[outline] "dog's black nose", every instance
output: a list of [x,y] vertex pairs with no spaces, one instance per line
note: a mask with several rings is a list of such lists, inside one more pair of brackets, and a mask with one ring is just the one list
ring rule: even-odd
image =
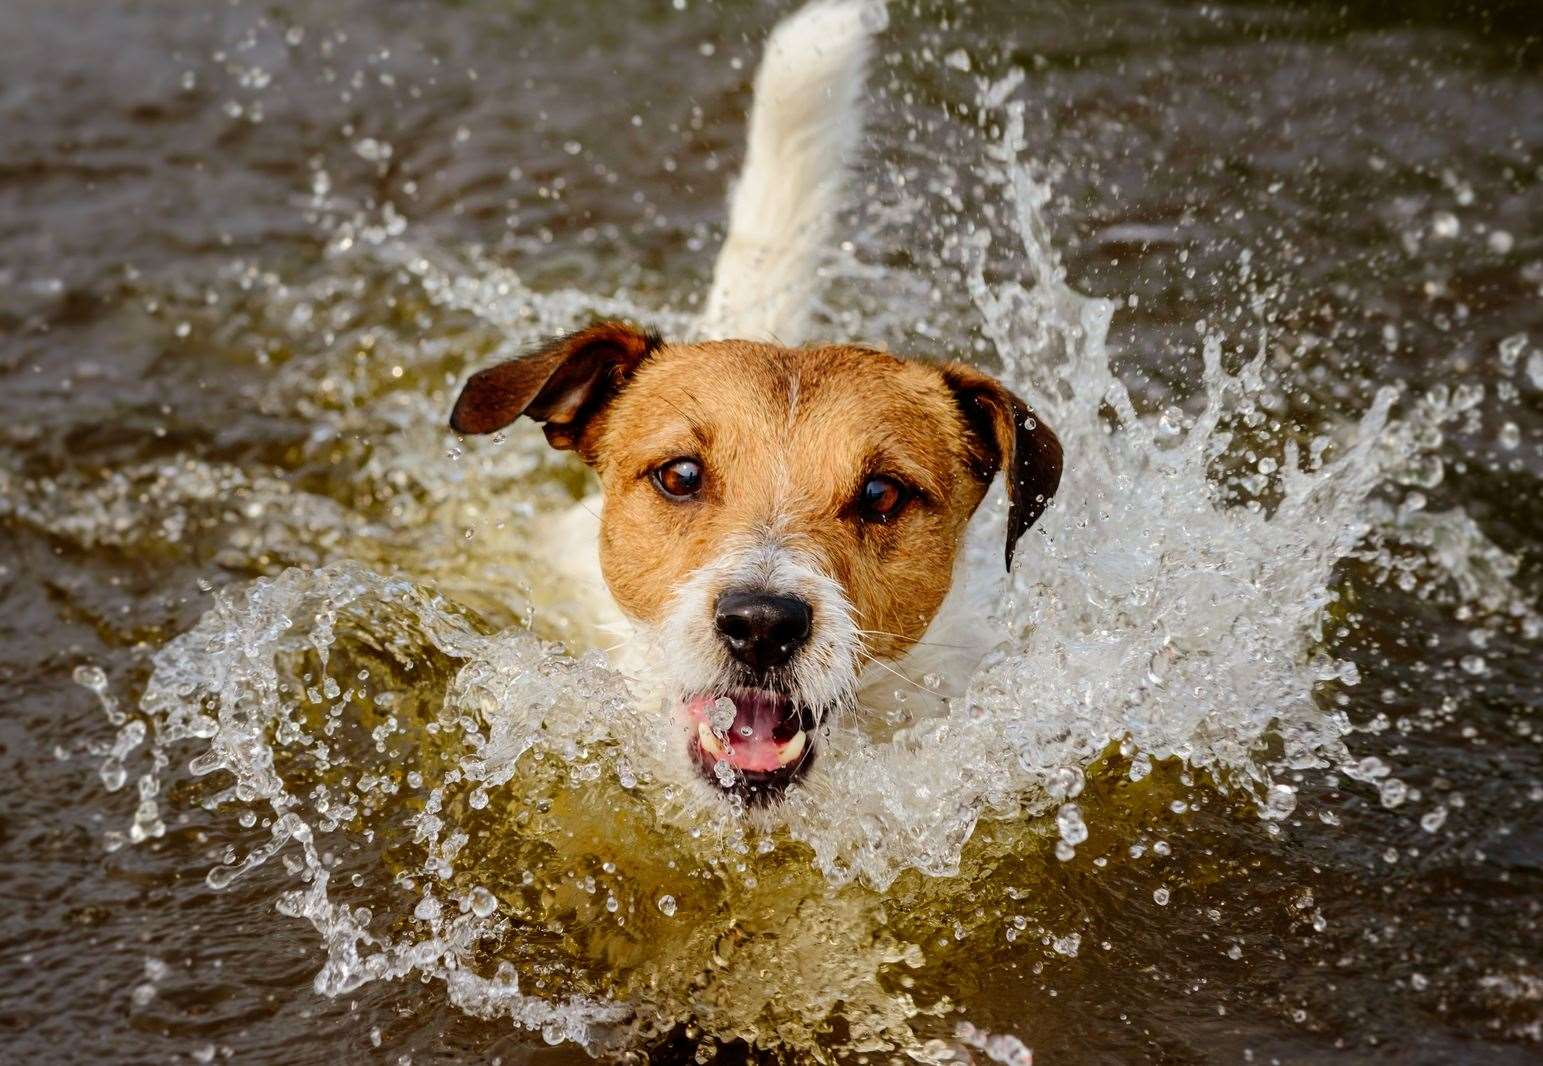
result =
[[716,604],[715,619],[717,631],[733,657],[753,670],[763,672],[785,664],[807,639],[811,631],[812,613],[810,605],[798,598],[760,592],[730,591],[721,595]]

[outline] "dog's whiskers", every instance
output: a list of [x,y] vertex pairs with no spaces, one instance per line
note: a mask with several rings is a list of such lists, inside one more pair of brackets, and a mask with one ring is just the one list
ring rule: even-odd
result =
[[893,676],[920,691],[932,695],[937,695],[934,691],[900,672],[870,652],[859,649],[858,654],[869,663],[877,666]]
[[[909,641],[910,644],[916,646],[941,648],[950,650],[967,651],[973,651],[968,646],[951,644],[927,640],[918,639]],[[858,628],[854,631],[862,636],[869,636],[890,637],[905,640],[909,639],[905,635],[886,631],[862,629]]]

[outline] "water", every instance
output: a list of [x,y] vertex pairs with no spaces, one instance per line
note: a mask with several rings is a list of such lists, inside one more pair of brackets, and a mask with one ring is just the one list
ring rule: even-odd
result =
[[462,445],[441,428],[463,370],[596,314],[623,314],[686,335],[708,271],[759,37],[778,10],[693,4],[596,25],[565,8],[503,4],[184,9],[159,3],[71,12],[27,2],[7,25],[6,176],[3,502],[9,961],[11,1044],[34,1059],[486,1059],[880,1057],[1065,1061],[1530,1061],[1540,1040],[1538,642],[1540,179],[1537,53],[1503,9],[1484,33],[1437,12],[1389,24],[1315,8],[894,9],[878,66],[872,142],[821,312],[822,330],[933,356],[968,354],[1021,388],[1067,443],[1068,473],[1055,507],[1025,541],[1002,617],[1013,636],[951,707],[914,690],[894,717],[838,738],[807,787],[764,826],[697,809],[656,782],[624,680],[529,549],[584,481],[529,428]]

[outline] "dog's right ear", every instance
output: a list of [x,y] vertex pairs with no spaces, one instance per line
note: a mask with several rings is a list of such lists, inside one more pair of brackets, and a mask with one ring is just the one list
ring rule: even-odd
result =
[[658,334],[609,320],[571,333],[523,356],[475,373],[462,389],[450,417],[450,427],[462,434],[486,434],[503,428],[523,414],[542,424],[548,442],[557,449],[576,449],[586,424],[609,400],[642,361],[663,344]]

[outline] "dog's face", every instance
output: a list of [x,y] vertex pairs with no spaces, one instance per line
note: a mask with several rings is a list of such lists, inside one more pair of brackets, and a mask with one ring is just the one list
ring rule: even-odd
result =
[[573,449],[598,473],[605,495],[600,544],[603,575],[618,605],[651,636],[656,664],[673,689],[686,735],[682,747],[712,785],[754,801],[779,797],[811,764],[820,720],[851,703],[865,665],[899,659],[926,630],[949,588],[964,530],[997,469],[1009,469],[1011,508],[1006,555],[1047,503],[1060,478],[1061,454],[1055,435],[998,382],[964,365],[930,365],[851,345],[798,349],[741,341],[671,345],[620,324],[606,322],[472,377],[458,401],[451,423],[459,432],[492,432],[523,413],[542,422],[553,445]]

